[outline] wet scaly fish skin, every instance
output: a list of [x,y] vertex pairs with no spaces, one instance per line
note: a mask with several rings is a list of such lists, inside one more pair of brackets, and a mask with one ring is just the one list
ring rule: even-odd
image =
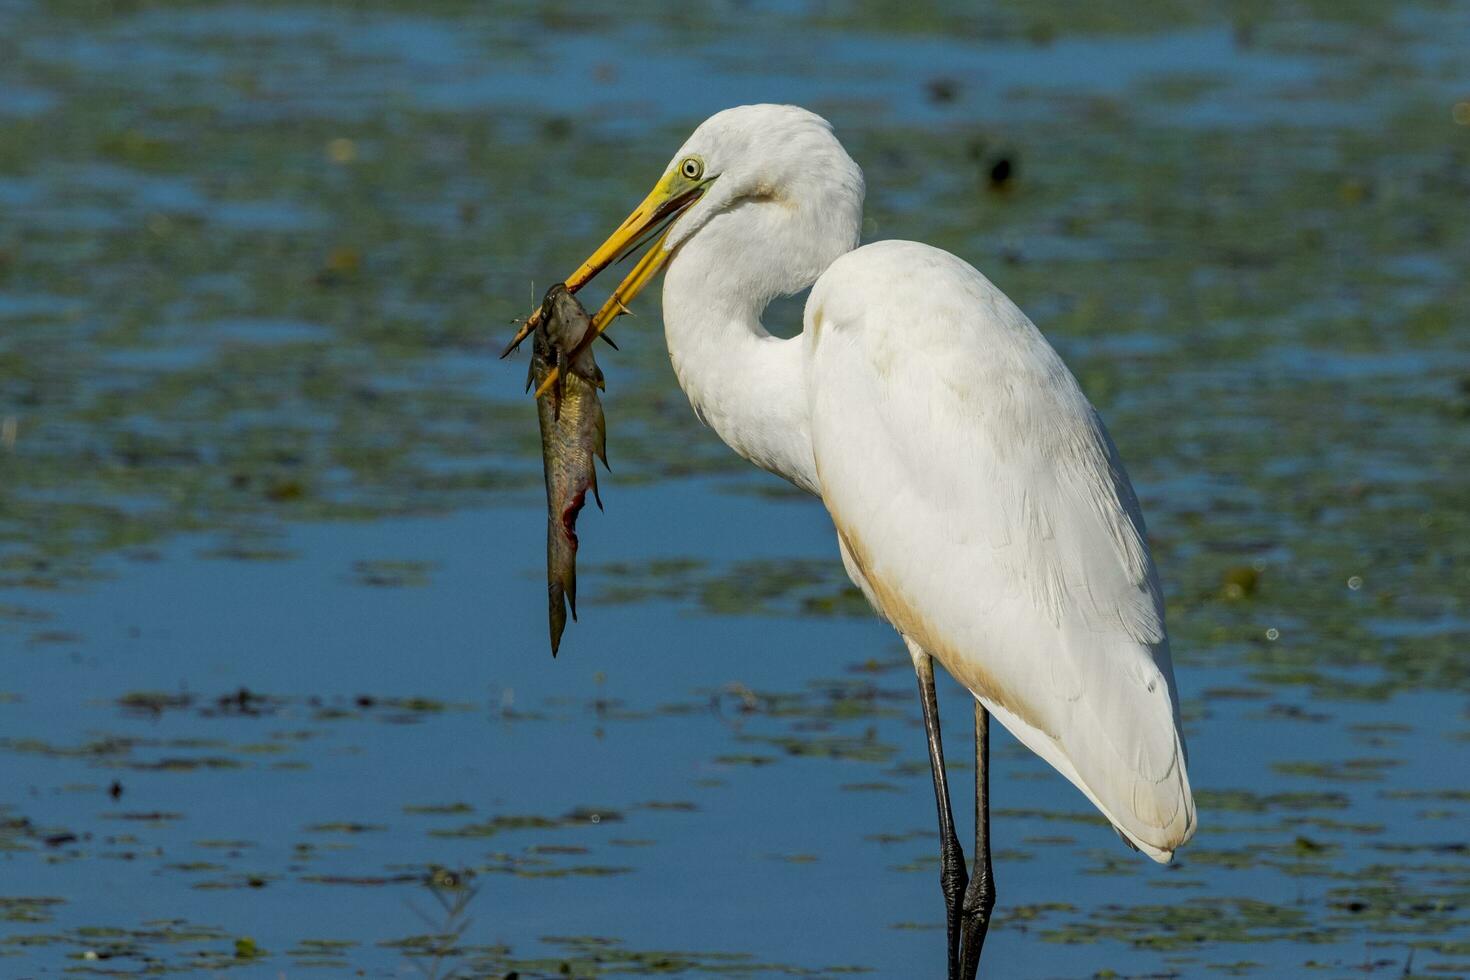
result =
[[535,331],[528,386],[539,388],[554,366],[561,376],[537,403],[548,505],[547,562],[550,638],[553,657],[557,654],[569,607],[576,619],[576,555],[578,544],[575,526],[589,489],[601,509],[593,456],[607,465],[604,416],[598,393],[604,381],[589,344],[581,344],[591,325],[587,312],[563,284],[554,285],[546,294]]

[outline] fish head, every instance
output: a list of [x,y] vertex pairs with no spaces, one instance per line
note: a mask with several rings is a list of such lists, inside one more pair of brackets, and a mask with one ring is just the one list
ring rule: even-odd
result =
[[556,283],[549,288],[543,299],[539,318],[538,329],[543,330],[550,346],[559,351],[569,351],[578,346],[587,334],[591,321],[589,314],[564,283]]

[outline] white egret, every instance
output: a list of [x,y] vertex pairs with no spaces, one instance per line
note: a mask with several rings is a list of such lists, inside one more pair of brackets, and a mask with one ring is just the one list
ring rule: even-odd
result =
[[[719,112],[697,127],[646,199],[566,283],[573,290],[665,229],[594,318],[594,329],[604,328],[665,265],[664,329],[673,368],[694,409],[737,454],[820,498],[830,513],[847,574],[905,641],[918,678],[938,810],[950,977],[974,977],[995,897],[988,841],[988,723],[991,715],[1085,794],[1129,844],[1161,863],[1193,835],[1196,824],[1161,596],[1138,503],[1111,439],[1074,378],[1031,321],[983,275],[954,255],[916,242],[886,241],[859,247],[864,177],[822,118],[795,106],[754,105]],[[968,875],[951,814],[933,679],[934,658],[976,697],[976,845]],[[760,317],[771,299],[810,288],[800,336],[781,340],[765,330]]]

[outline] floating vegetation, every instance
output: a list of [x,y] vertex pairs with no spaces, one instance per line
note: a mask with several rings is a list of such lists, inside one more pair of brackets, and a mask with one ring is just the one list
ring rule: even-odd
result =
[[15,898],[0,898],[0,921],[14,923],[42,923],[50,921],[53,917],[52,909],[65,904],[65,900],[57,897],[17,897]]
[[430,836],[453,838],[480,838],[493,837],[506,832],[532,830],[547,830],[580,826],[596,826],[606,823],[619,823],[624,819],[622,814],[614,810],[581,807],[559,817],[551,817],[535,815],[500,815],[481,822],[463,825],[457,828],[434,828],[429,831]]
[[398,588],[427,586],[431,580],[431,573],[435,566],[434,562],[402,560],[360,560],[353,563],[352,580],[358,584],[373,587]]
[[348,834],[353,835],[381,831],[387,829],[384,825],[369,824],[350,821],[336,821],[310,825],[304,829],[310,833],[341,834]]
[[1351,759],[1340,762],[1298,762],[1284,761],[1273,763],[1273,768],[1284,775],[1334,781],[1378,781],[1384,778],[1384,770],[1403,764],[1401,760],[1391,759]]
[[839,562],[828,559],[790,559],[735,562],[728,569],[712,569],[704,563],[690,560],[655,560],[636,567],[625,562],[587,566],[601,585],[593,600],[608,605],[668,598],[692,603],[703,612],[717,614],[872,615],[871,607],[846,577]]
[[575,937],[547,936],[540,941],[552,949],[553,956],[518,958],[511,955],[511,950],[482,947],[461,947],[461,953],[471,969],[495,974],[504,971],[515,971],[517,975],[598,977],[609,976],[698,975],[754,976],[771,975],[817,978],[859,975],[873,972],[860,966],[811,967],[763,961],[747,954],[664,950],[633,950],[617,939],[591,936]]
[[444,816],[469,814],[474,811],[474,807],[468,803],[457,802],[446,804],[406,804],[403,808],[404,814]]

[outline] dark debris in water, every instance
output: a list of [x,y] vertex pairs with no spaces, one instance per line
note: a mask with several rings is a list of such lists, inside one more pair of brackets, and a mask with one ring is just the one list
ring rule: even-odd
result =
[[519,814],[499,815],[484,821],[462,825],[456,828],[434,828],[429,831],[431,836],[449,838],[483,838],[494,837],[506,832],[534,830],[540,831],[587,826],[593,827],[622,822],[625,816],[618,811],[610,808],[578,807],[560,816],[550,816]]

